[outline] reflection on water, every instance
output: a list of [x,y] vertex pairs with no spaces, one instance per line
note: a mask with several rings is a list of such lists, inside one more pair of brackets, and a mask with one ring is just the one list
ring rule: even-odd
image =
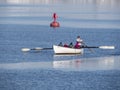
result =
[[32,25],[43,25],[48,26],[52,19],[51,16],[53,12],[59,13],[58,14],[59,18],[58,19],[62,27],[66,27],[83,28],[115,28],[120,29],[120,9],[120,0],[0,0],[0,4],[2,5],[0,8],[0,24],[9,24]]
[[19,63],[12,63],[2,64],[4,63],[0,64],[0,69],[33,69],[46,68],[51,68],[52,66],[52,62],[23,62]]
[[67,70],[80,71],[84,71],[88,70],[86,71],[102,70],[119,70],[120,68],[120,62],[119,57],[120,59],[119,55],[118,57],[110,56],[112,57],[108,57],[92,58],[88,58],[88,59],[86,58],[74,60],[62,60],[50,62],[28,62],[18,63],[14,63],[0,64],[0,69],[54,69]]
[[69,4],[84,4],[89,3],[89,4],[93,3],[99,5],[101,4],[112,5],[120,3],[120,0],[1,0],[0,2],[4,3],[13,4],[49,4],[56,3]]
[[99,58],[91,58],[87,59],[73,60],[59,61],[54,61],[53,64],[54,68],[65,68],[73,70],[107,70],[116,69],[120,69],[118,68],[120,64],[120,61],[116,58],[118,57],[114,58],[116,57],[101,57]]

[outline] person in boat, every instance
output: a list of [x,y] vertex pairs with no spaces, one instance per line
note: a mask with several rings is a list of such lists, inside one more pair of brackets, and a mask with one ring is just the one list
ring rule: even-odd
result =
[[68,46],[65,42],[64,47],[68,47]]
[[82,47],[83,40],[79,37],[81,36],[77,36],[75,47],[75,48],[79,48]]
[[73,44],[72,41],[69,45],[70,48],[73,48]]
[[61,42],[57,45],[59,46],[63,46],[62,42]]

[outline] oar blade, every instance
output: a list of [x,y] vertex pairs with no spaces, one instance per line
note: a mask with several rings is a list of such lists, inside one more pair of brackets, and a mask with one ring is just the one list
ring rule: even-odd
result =
[[115,49],[115,46],[99,46],[100,49]]
[[44,48],[39,47],[35,47],[34,50],[42,50]]
[[29,49],[31,48],[22,48],[21,51],[26,52],[30,51],[31,50],[37,50],[35,51],[40,50],[48,50],[53,48],[46,48],[37,47],[33,48]]
[[26,52],[32,50],[29,48],[22,48],[21,51]]

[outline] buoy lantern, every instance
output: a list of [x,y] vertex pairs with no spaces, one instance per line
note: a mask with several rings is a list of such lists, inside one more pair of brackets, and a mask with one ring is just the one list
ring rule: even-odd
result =
[[54,21],[50,23],[50,27],[60,27],[59,21],[58,23],[56,20],[58,17],[56,13],[54,13],[53,16]]

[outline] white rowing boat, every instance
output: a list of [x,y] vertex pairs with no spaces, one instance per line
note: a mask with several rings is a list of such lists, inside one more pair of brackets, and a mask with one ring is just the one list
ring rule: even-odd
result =
[[83,48],[79,49],[75,48],[65,47],[61,46],[53,45],[53,49],[55,54],[82,54],[84,50]]

